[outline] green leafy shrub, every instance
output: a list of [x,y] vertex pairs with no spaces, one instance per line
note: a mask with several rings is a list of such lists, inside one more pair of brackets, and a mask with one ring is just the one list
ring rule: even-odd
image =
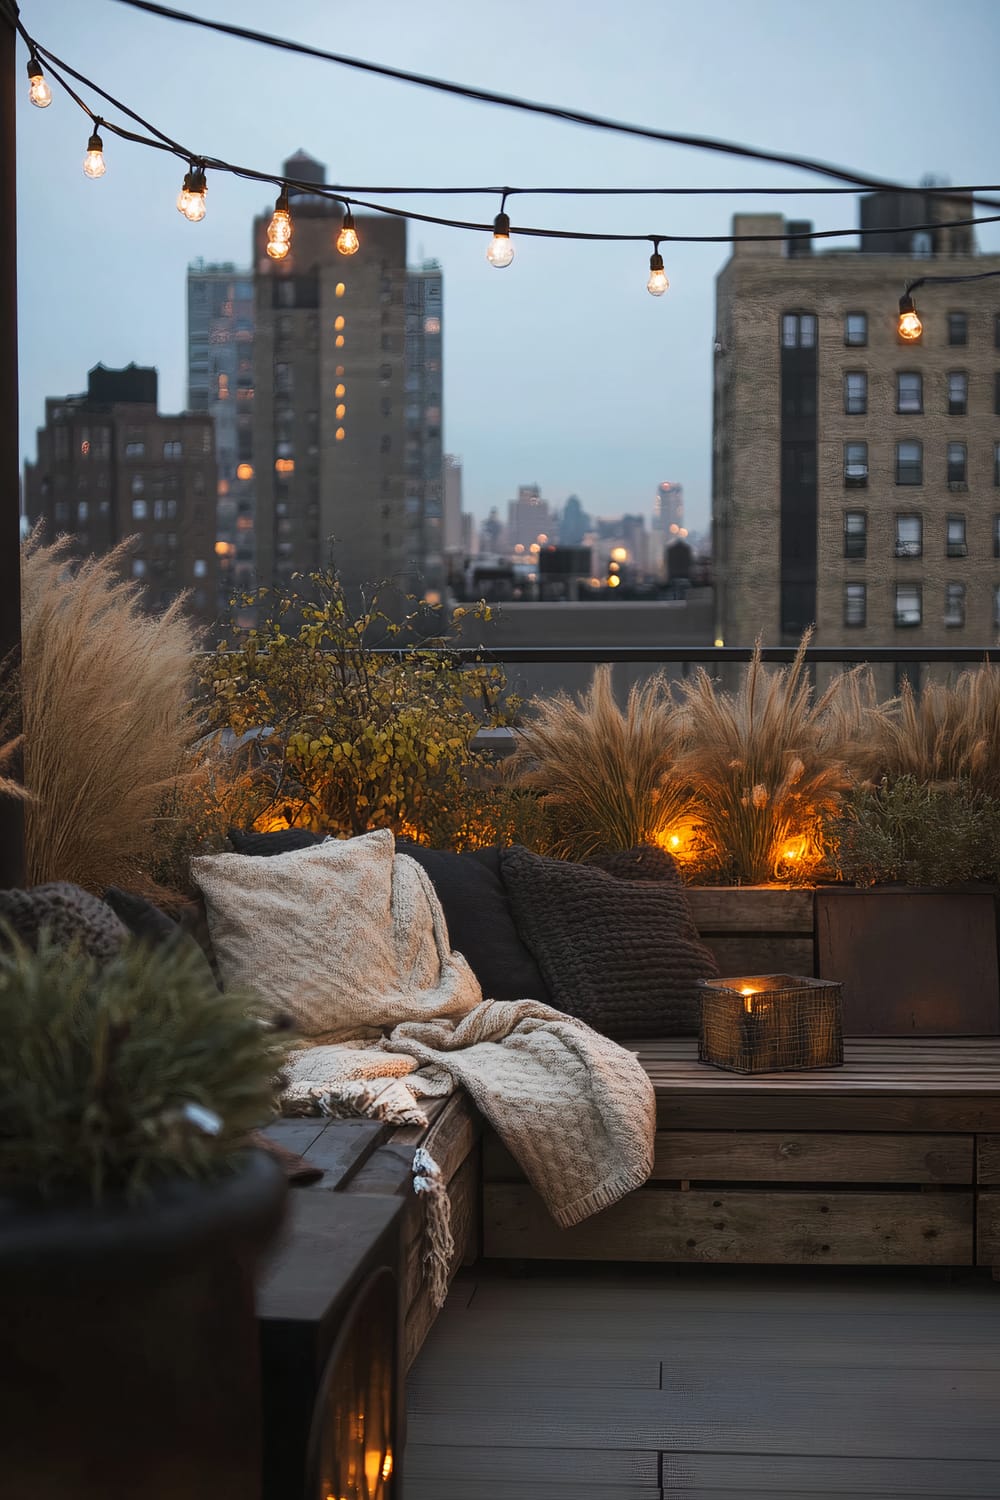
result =
[[966,782],[927,785],[909,774],[892,781],[885,777],[877,786],[866,784],[856,789],[845,805],[842,815],[830,823],[829,831],[836,848],[835,865],[843,879],[864,886],[880,883],[898,883],[914,886],[937,886],[979,881],[1000,882],[1000,800]]
[[14,940],[0,958],[0,1187],[47,1194],[65,1192],[99,1201],[112,1192],[135,1198],[170,1176],[206,1177],[220,1171],[252,1130],[275,1113],[278,1078],[287,1047],[282,1034],[266,1024],[254,999],[238,992],[219,994],[204,958],[192,941],[155,948],[129,941],[115,958],[103,964],[73,949],[56,948],[44,935],[36,954]]
[[355,835],[380,826],[423,840],[431,827],[444,832],[475,820],[473,781],[486,762],[470,743],[480,725],[503,722],[504,672],[486,662],[466,669],[440,650],[454,643],[450,632],[461,619],[489,620],[489,609],[456,610],[444,634],[427,635],[427,610],[375,591],[354,611],[335,569],[300,579],[303,592],[263,590],[253,598],[262,623],[222,644],[204,662],[202,674],[211,726],[236,732],[267,729],[256,782],[269,786],[268,806],[256,816],[257,827],[297,824],[340,835]]

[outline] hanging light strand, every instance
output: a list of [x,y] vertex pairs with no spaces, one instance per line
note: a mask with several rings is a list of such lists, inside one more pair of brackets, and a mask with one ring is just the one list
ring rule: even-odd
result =
[[652,295],[658,297],[663,295],[669,288],[669,281],[665,271],[663,258],[659,251],[660,240],[654,236],[653,243],[654,248],[650,258],[649,269],[650,274],[646,284],[647,291]]

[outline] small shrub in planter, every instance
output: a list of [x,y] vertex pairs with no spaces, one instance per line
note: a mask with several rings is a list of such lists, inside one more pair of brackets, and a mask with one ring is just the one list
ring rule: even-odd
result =
[[20,1496],[74,1495],[75,1500],[173,1500],[179,1495],[227,1500],[254,1492],[258,1483],[256,1334],[252,1294],[252,1266],[280,1223],[286,1184],[274,1161],[245,1147],[248,1132],[271,1114],[285,1046],[244,995],[218,993],[202,954],[189,940],[155,949],[131,942],[103,966],[77,949],[60,950],[43,934],[36,954],[13,940],[0,957],[0,1340],[6,1383],[0,1426],[5,1492]]

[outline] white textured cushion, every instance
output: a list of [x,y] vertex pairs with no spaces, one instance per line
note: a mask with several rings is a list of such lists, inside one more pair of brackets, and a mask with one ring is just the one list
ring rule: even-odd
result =
[[205,898],[212,941],[225,987],[247,987],[290,1014],[302,1036],[330,1041],[374,1035],[404,1020],[465,1015],[482,997],[466,960],[450,952],[443,916],[429,879],[414,861],[395,855],[392,831],[380,830],[347,840],[329,839],[314,847],[265,858],[225,853],[193,860],[192,873]]

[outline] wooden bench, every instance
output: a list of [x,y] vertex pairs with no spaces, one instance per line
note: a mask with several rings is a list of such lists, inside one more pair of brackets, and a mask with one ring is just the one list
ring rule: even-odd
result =
[[647,1185],[618,1204],[570,1230],[559,1230],[496,1138],[487,1133],[484,1154],[483,1253],[488,1257],[696,1262],[969,1266],[990,1264],[1000,1276],[1000,1038],[847,1040],[843,1069],[741,1077],[699,1064],[695,1038],[631,1042],[655,1085],[658,1124],[654,1173]]

